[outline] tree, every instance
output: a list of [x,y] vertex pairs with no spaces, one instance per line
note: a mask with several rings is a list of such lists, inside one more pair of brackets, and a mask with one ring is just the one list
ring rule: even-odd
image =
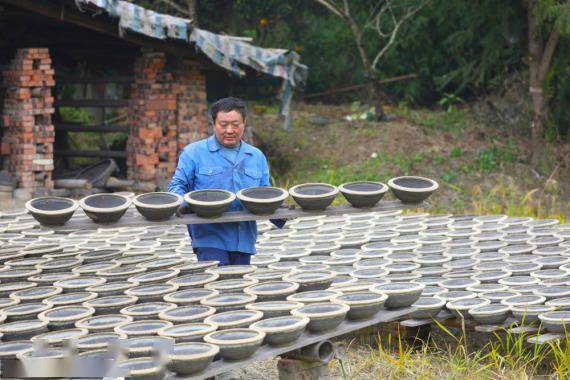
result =
[[548,98],[546,94],[546,78],[551,66],[554,55],[562,34],[570,35],[570,0],[527,0],[528,26],[529,79],[529,91],[532,107],[532,160],[535,164],[541,159],[542,145],[546,123],[549,116]]
[[[360,61],[369,82],[377,119],[384,120],[386,116],[383,111],[381,102],[382,94],[381,87],[377,73],[378,64],[389,50],[397,41],[398,35],[403,24],[412,17],[430,1],[428,0],[382,0],[374,1],[369,10],[367,18],[360,23],[352,14],[348,0],[314,0],[340,18],[344,24],[350,28],[359,54]],[[381,42],[381,46],[372,59],[368,56],[364,43],[364,37],[366,30],[373,30]]]

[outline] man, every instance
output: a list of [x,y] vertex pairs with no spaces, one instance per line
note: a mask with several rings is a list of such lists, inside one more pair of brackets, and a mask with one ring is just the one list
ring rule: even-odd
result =
[[[214,103],[210,110],[211,121],[213,128],[213,136],[187,145],[180,155],[178,165],[168,190],[181,195],[194,190],[207,189],[223,189],[236,193],[241,189],[258,186],[270,186],[270,176],[266,158],[260,150],[242,141],[247,121],[247,111],[244,102],[237,98],[223,98]],[[255,221],[241,222],[188,225],[188,230],[192,240],[192,244],[199,261],[216,260],[222,265],[242,265],[249,264],[251,255],[255,253],[255,243],[257,239],[257,227]],[[230,206],[229,211],[243,210],[243,207],[237,199]],[[180,216],[186,212],[186,206],[181,206],[177,215]],[[284,221],[272,221],[279,227],[284,226]]]

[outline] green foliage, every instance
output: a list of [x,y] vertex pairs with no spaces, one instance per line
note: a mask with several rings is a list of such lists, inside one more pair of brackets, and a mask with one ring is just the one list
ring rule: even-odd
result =
[[512,142],[505,147],[494,145],[480,151],[477,158],[476,163],[478,169],[483,172],[491,172],[496,170],[505,163],[511,163],[516,161],[517,154],[516,147]]

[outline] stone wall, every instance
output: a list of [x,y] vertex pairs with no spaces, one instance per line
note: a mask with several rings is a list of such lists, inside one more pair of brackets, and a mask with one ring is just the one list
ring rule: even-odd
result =
[[51,89],[55,84],[51,59],[47,48],[27,48],[17,50],[16,54],[8,69],[3,72],[4,99],[3,103],[3,132],[0,152],[3,156],[3,165],[14,177],[18,182],[17,186],[25,189],[32,195],[36,196],[46,194],[53,186],[52,175],[53,167],[53,144],[55,136],[52,121],[52,115],[54,111]]

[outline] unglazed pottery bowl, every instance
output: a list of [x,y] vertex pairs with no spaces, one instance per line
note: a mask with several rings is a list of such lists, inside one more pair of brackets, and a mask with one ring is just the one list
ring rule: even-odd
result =
[[381,284],[373,286],[371,290],[375,292],[386,294],[388,297],[384,305],[388,308],[397,308],[410,306],[417,301],[420,297],[425,285],[416,283],[391,283],[387,284]]
[[74,200],[66,198],[56,197],[48,196],[50,197],[43,197],[32,199],[26,203],[25,207],[38,222],[43,225],[63,225],[71,218],[76,210],[79,206],[78,202]]
[[307,327],[311,332],[320,332],[332,330],[338,326],[345,318],[351,307],[345,304],[330,303],[325,302],[323,303],[315,303],[303,306],[297,309],[292,310],[291,314],[295,316],[308,317],[310,321]]
[[286,345],[291,343],[301,336],[310,321],[309,317],[295,316],[283,316],[281,317],[269,318],[254,323],[249,327],[252,329],[261,331],[265,333],[265,343],[274,346]]
[[271,214],[277,210],[289,195],[287,191],[283,189],[275,187],[254,187],[240,190],[236,195],[244,207],[253,214],[262,215]]
[[118,221],[125,213],[131,204],[132,200],[124,196],[113,194],[92,194],[80,200],[79,204],[84,211],[86,215],[96,223],[110,223]]
[[206,218],[213,218],[221,216],[229,207],[236,198],[235,194],[225,190],[217,189],[206,189],[202,190],[196,190],[189,193],[185,194],[184,199],[188,204],[191,210],[199,216]]
[[261,345],[265,337],[265,333],[261,331],[248,328],[242,328],[238,329],[231,329],[220,331],[216,331],[209,334],[204,337],[204,341],[215,345],[219,347],[221,357],[229,361],[243,360],[251,356]]
[[309,183],[297,185],[289,189],[289,193],[298,205],[305,210],[324,210],[334,201],[339,191],[335,186],[323,183]]
[[198,374],[207,368],[212,362],[220,350],[216,345],[207,343],[193,342],[189,342],[185,343],[176,343],[166,356],[167,360],[166,367],[169,371],[176,373],[178,375],[186,376]]
[[340,185],[338,189],[352,206],[358,208],[369,208],[375,206],[383,197],[388,190],[388,187],[384,184],[379,182],[365,181],[360,181],[356,182],[351,182]]
[[446,302],[443,299],[435,297],[421,297],[416,301],[412,305],[416,310],[411,313],[411,317],[420,319],[427,318],[435,318],[439,313],[442,309]]
[[510,307],[505,305],[495,304],[491,304],[489,305],[479,306],[471,309],[467,312],[472,316],[474,320],[482,324],[501,324],[507,319],[510,314]]
[[419,203],[427,199],[434,192],[438,189],[439,185],[437,182],[429,178],[413,176],[405,176],[393,178],[388,181],[388,185],[395,196],[404,203]]
[[334,303],[347,304],[350,308],[347,314],[347,318],[350,320],[364,320],[373,317],[383,306],[388,297],[387,295],[368,291],[359,291],[361,292],[356,292],[333,296],[332,301]]
[[162,192],[153,192],[136,196],[133,200],[133,203],[139,212],[145,219],[153,221],[169,219],[176,211],[182,203],[183,199],[180,195],[174,193]]
[[550,332],[554,333],[558,333],[565,334],[570,326],[570,311],[550,311],[540,314],[538,317],[543,327]]

